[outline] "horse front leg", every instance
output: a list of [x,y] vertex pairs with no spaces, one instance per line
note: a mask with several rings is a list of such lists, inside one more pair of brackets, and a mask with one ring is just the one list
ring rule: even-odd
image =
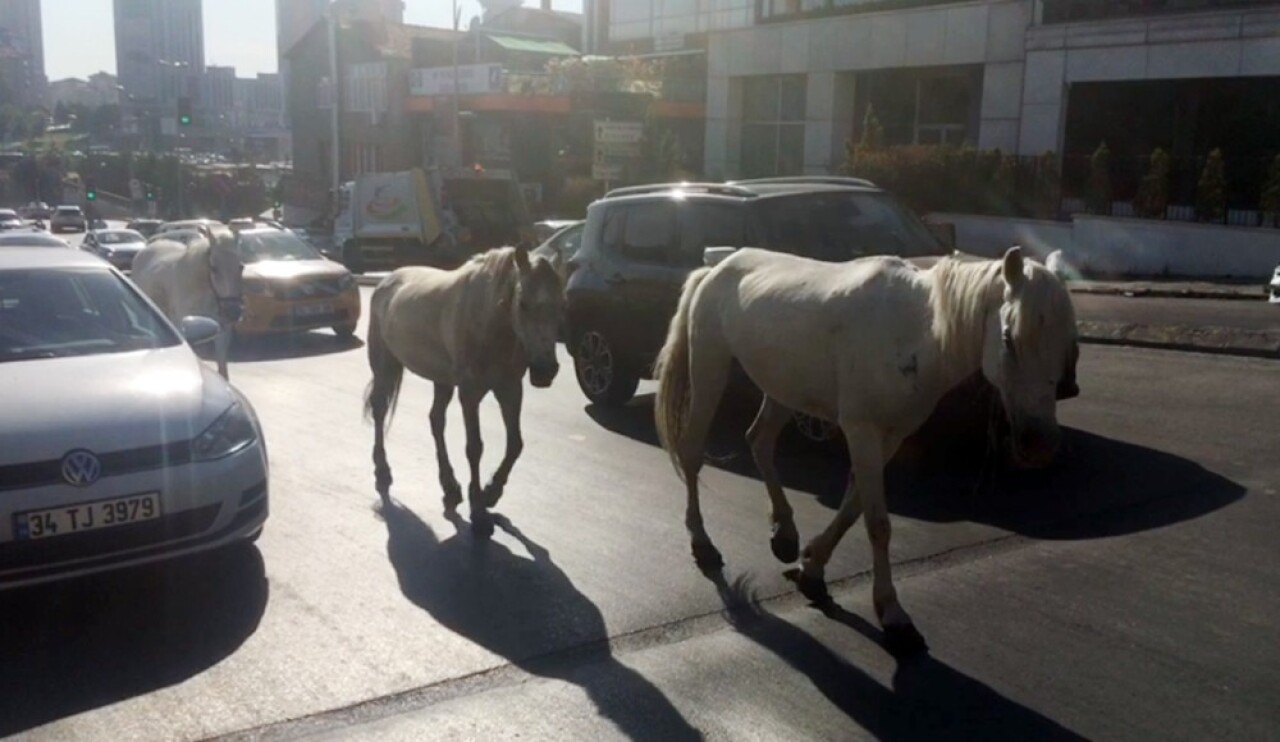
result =
[[232,340],[233,330],[233,326],[222,323],[218,334],[215,339],[215,358],[219,375],[225,379],[229,380],[228,356]]
[[448,406],[454,397],[455,389],[452,385],[436,383],[434,387],[434,397],[430,415],[430,424],[437,455],[439,480],[444,494],[443,503],[446,515],[452,515],[462,500],[462,492],[449,457],[445,432]]
[[485,505],[489,508],[495,507],[502,496],[510,474],[516,461],[521,454],[524,446],[520,425],[523,391],[523,378],[517,378],[514,382],[500,387],[493,392],[499,404],[507,435],[504,457],[484,491]]
[[478,535],[486,537],[492,534],[494,526],[492,519],[485,506],[483,490],[480,484],[480,464],[484,449],[481,435],[479,417],[479,405],[485,395],[483,391],[462,387],[459,393],[466,432],[466,454],[470,468],[471,477],[468,493],[473,531]]

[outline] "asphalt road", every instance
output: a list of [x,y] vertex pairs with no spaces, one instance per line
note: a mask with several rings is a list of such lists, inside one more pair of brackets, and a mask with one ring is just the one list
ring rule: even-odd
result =
[[[652,432],[650,396],[615,414],[587,407],[567,368],[552,388],[525,396],[525,451],[499,508],[503,526],[489,543],[443,517],[427,423],[430,386],[408,378],[389,444],[397,507],[379,513],[369,457],[372,434],[359,409],[368,373],[362,347],[317,333],[238,349],[231,374],[263,419],[272,461],[272,517],[256,549],[1,595],[0,732],[44,739],[196,739],[237,733],[249,739],[321,735],[391,739],[531,738],[772,739],[895,737],[1266,738],[1280,728],[1280,649],[1273,630],[1280,607],[1280,552],[1276,545],[1280,363],[1117,348],[1085,347],[1079,372],[1084,396],[1063,406],[1070,450],[1058,470],[1033,476],[900,465],[889,474],[899,593],[931,645],[931,654],[898,664],[880,648],[869,602],[869,551],[861,528],[851,531],[828,571],[839,608],[821,613],[798,599],[768,550],[766,497],[732,424],[720,425],[705,478],[704,510],[710,532],[729,562],[722,576],[710,580],[693,567],[682,522],[683,492]],[[781,464],[802,535],[812,535],[829,520],[845,476],[840,459],[791,445]],[[482,412],[489,472],[501,456],[501,422],[491,401]],[[451,453],[463,472],[462,422],[455,408],[449,420]]]

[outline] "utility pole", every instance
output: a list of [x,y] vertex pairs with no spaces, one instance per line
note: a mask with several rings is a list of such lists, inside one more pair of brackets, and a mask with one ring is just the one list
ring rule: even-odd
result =
[[337,56],[337,19],[334,5],[330,4],[328,11],[328,22],[329,62],[331,85],[331,145],[332,197],[336,205],[341,186],[341,154],[340,131],[341,99],[339,81],[339,66]]
[[452,51],[453,73],[453,108],[452,135],[457,167],[461,170],[462,164],[461,116],[460,107],[459,62],[458,57],[459,49],[460,17],[461,9],[458,5],[457,0],[453,0],[453,28],[455,32]]

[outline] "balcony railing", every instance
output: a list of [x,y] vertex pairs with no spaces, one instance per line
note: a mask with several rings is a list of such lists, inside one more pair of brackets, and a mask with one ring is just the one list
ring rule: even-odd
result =
[[1236,9],[1252,9],[1264,6],[1280,7],[1280,2],[1269,2],[1265,0],[1043,0],[1043,23],[1047,24],[1116,19],[1206,11]]
[[757,0],[757,18],[763,23],[795,20],[801,18],[818,17],[888,10],[910,9],[938,5],[953,4],[961,0]]
[[565,96],[579,94],[619,93],[642,94],[661,101],[702,103],[706,98],[706,78],[692,77],[639,78],[604,76],[577,78],[564,74],[508,70],[504,72],[500,94],[536,96]]

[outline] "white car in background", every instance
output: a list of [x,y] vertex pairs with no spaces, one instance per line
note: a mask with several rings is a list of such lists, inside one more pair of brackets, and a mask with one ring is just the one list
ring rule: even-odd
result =
[[1277,266],[1273,273],[1272,279],[1269,285],[1269,299],[1270,303],[1280,304],[1280,266]]
[[195,355],[191,346],[214,339],[218,323],[198,316],[184,319],[181,333],[119,272],[86,252],[40,248],[0,249],[0,382],[5,394],[0,420],[0,589],[155,561],[254,540],[268,516],[268,462],[260,425],[248,401]]

